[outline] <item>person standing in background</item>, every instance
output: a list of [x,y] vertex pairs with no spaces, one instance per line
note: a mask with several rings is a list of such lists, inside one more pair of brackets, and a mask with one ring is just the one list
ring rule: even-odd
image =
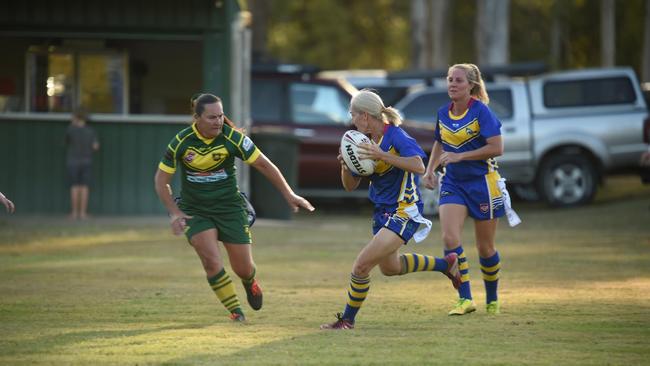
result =
[[65,140],[67,150],[66,157],[66,166],[68,181],[70,185],[70,191],[71,209],[70,218],[74,220],[87,218],[87,211],[89,192],[89,187],[92,181],[92,158],[93,152],[98,151],[100,147],[95,131],[87,125],[87,113],[82,109],[78,109],[73,112],[71,122],[66,131]]

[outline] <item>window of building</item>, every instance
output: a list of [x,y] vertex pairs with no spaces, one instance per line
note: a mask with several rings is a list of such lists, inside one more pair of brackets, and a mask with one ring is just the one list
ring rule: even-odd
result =
[[27,53],[27,112],[72,112],[76,106],[82,106],[90,112],[95,113],[113,113],[124,114],[128,113],[128,85],[127,81],[128,69],[127,55],[123,53],[106,51],[80,51],[59,49],[52,47],[46,48],[30,47]]

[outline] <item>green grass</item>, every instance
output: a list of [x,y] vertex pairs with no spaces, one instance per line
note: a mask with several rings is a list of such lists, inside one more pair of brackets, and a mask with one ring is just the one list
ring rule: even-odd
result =
[[[288,223],[261,221],[253,228],[259,277],[265,293],[265,306],[259,313],[246,308],[248,325],[232,324],[208,286],[196,255],[183,239],[171,236],[165,218],[95,219],[81,225],[60,219],[9,217],[3,214],[0,219],[0,364],[211,364],[297,365],[312,364],[483,364],[493,365],[550,364],[593,365],[620,364],[647,364],[650,357],[650,188],[623,179],[605,188],[592,206],[565,210],[550,210],[538,204],[516,204],[524,223],[513,230],[502,221],[498,233],[498,245],[503,261],[501,287],[502,315],[487,317],[483,305],[484,293],[469,222],[464,235],[471,268],[473,292],[480,310],[463,318],[446,315],[456,295],[444,275],[424,273],[388,278],[373,270],[371,291],[357,319],[357,329],[343,332],[319,331],[319,324],[331,321],[344,305],[349,271],[356,255],[369,238],[368,214],[341,215],[323,212],[313,215],[300,215]],[[404,250],[438,255],[442,252],[437,221],[430,236],[422,245],[409,244]],[[242,286],[237,284],[238,293],[245,303]]]

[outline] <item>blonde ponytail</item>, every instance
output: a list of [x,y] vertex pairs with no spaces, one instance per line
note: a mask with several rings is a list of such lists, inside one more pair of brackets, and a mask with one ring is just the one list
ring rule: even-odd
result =
[[390,123],[396,126],[401,125],[402,121],[400,114],[394,107],[385,107],[381,97],[374,92],[368,89],[363,89],[353,96],[350,105],[350,109],[360,112],[365,112],[381,121],[385,123]]
[[385,121],[389,122],[395,126],[399,126],[402,124],[402,120],[400,115],[397,109],[394,108],[389,106],[390,107],[387,107],[382,110],[382,114],[385,118]]

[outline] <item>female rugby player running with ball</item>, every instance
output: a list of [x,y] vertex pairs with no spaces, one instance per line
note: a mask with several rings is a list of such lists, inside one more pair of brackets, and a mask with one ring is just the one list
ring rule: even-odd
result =
[[[363,90],[352,98],[350,105],[352,120],[358,131],[370,136],[372,143],[359,145],[360,151],[359,158],[369,158],[376,161],[375,172],[369,176],[370,182],[369,197],[374,205],[372,229],[373,237],[358,255],[353,265],[348,292],[348,299],[343,314],[339,313],[335,322],[321,325],[321,329],[353,329],[355,322],[355,318],[369,291],[370,273],[373,268],[378,265],[382,273],[387,276],[401,275],[422,271],[435,271],[443,273],[449,277],[456,288],[460,282],[460,277],[456,253],[450,253],[442,259],[415,253],[400,254],[398,250],[412,238],[417,242],[421,241],[427,236],[431,223],[422,216],[423,205],[418,186],[418,175],[425,172],[423,160],[426,156],[415,140],[399,127],[401,119],[397,111],[391,107],[385,107],[379,95],[367,90]],[[347,191],[356,190],[362,178],[351,173],[340,155],[342,184]],[[421,224],[426,226],[418,231]]]

